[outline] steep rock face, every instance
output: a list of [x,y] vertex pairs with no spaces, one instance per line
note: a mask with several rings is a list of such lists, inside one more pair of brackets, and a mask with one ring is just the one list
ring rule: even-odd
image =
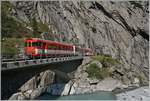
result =
[[118,58],[124,66],[127,71],[131,71],[139,73],[138,71],[148,78],[148,70],[144,68],[148,68],[148,48],[149,36],[148,25],[149,21],[148,18],[149,10],[148,12],[149,1],[144,1],[134,2],[136,1],[126,2],[121,1],[119,2],[113,2],[111,1],[107,2],[97,1],[93,2],[89,1],[85,2],[69,1],[55,1],[33,2],[29,1],[25,2],[18,2],[20,1],[15,2],[11,2],[14,6],[14,8],[11,15],[19,19],[20,21],[29,23],[34,16],[37,21],[41,21],[48,24],[49,30],[51,33],[55,33],[64,32],[65,37],[69,40],[75,37],[79,38],[79,43],[86,47],[88,47],[100,54],[106,54],[110,55],[114,58]]
[[9,99],[10,100],[21,100],[34,99],[40,95],[45,92],[47,86],[55,82],[54,79],[55,81],[55,73],[50,70],[46,70],[46,71],[40,73],[40,74],[33,77],[23,85],[19,88],[19,91],[21,92],[18,92],[12,95]]

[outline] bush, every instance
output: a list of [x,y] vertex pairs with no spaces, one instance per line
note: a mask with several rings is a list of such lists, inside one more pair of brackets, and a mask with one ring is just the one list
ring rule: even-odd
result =
[[92,63],[94,64],[91,64],[87,67],[86,72],[87,72],[89,77],[91,78],[104,79],[105,77],[109,77],[111,73],[111,71],[110,73],[108,68],[100,68],[96,65],[98,64]]
[[121,63],[116,59],[114,59],[110,56],[106,55],[99,55],[97,56],[92,56],[91,58],[94,60],[96,60],[102,63],[104,67],[108,67],[110,65],[116,65]]

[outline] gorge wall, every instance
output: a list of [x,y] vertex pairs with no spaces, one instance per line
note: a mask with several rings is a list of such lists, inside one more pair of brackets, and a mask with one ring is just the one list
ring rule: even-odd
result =
[[73,43],[77,42],[79,44],[90,48],[99,54],[105,54],[110,55],[114,58],[119,59],[123,65],[123,67],[130,71],[131,68],[134,71],[142,71],[143,75],[145,75],[148,79],[148,74],[144,71],[148,71],[148,67],[149,35],[149,31],[148,27],[149,21],[149,11],[148,9],[149,5],[149,1],[121,1],[117,2],[111,1],[79,1],[81,2],[75,1],[35,1],[11,1],[12,8],[10,8],[10,15],[15,19],[23,24],[27,28],[32,30],[32,28],[29,24],[34,17],[36,21],[47,25],[49,33],[56,33],[63,32],[66,39]]
[[134,72],[139,73],[148,80],[148,72],[149,64],[148,60],[149,42],[149,25],[148,27],[149,21],[149,11],[148,9],[149,5],[149,1],[121,1],[117,2],[111,1],[79,1],[81,2],[75,1],[19,1],[10,1],[11,6],[9,14],[12,18],[21,23],[22,25],[30,30],[33,30],[30,24],[33,18],[38,22],[48,27],[48,32],[52,33],[56,33],[63,32],[65,37],[68,42],[82,45],[82,46],[90,48],[95,52],[99,54],[104,54],[112,56],[114,58],[119,59],[123,66],[122,67],[127,73]]
[[[148,59],[149,51],[149,1],[104,1],[62,1],[9,1],[8,11],[9,10],[8,16],[20,23],[28,30],[33,31],[32,25],[31,24],[34,19],[40,28],[39,30],[42,32],[46,31],[53,34],[64,33],[64,40],[68,43],[79,44],[84,47],[91,48],[95,53],[108,55],[115,59],[119,60],[121,64],[120,66],[113,67],[114,71],[116,70],[123,75],[123,80],[128,81],[133,81],[134,77],[139,76],[142,80],[143,84],[148,84],[149,74],[149,63]],[[80,66],[75,74],[76,78],[83,77],[82,73],[85,74],[85,73],[79,71],[84,71],[82,66]],[[86,80],[83,80],[83,84],[81,81],[83,79],[79,80],[82,86]],[[88,78],[85,75],[83,78]],[[58,41],[64,41],[62,39]],[[90,86],[92,90],[94,89]]]

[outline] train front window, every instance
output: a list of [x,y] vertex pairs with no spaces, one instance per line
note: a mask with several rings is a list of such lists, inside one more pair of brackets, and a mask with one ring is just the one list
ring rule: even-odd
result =
[[31,42],[27,43],[30,45],[27,46],[31,47],[31,45],[32,47]]

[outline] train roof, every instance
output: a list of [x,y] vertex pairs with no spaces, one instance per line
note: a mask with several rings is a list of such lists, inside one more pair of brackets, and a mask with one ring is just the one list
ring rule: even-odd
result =
[[[32,42],[44,42],[54,45],[59,45],[67,47],[73,47],[75,45],[72,45],[64,43],[54,41],[46,40],[38,38],[28,38],[24,40],[26,42],[28,40],[32,40]],[[80,49],[84,51],[93,51],[89,48],[82,48],[79,46],[75,46],[75,47]]]

